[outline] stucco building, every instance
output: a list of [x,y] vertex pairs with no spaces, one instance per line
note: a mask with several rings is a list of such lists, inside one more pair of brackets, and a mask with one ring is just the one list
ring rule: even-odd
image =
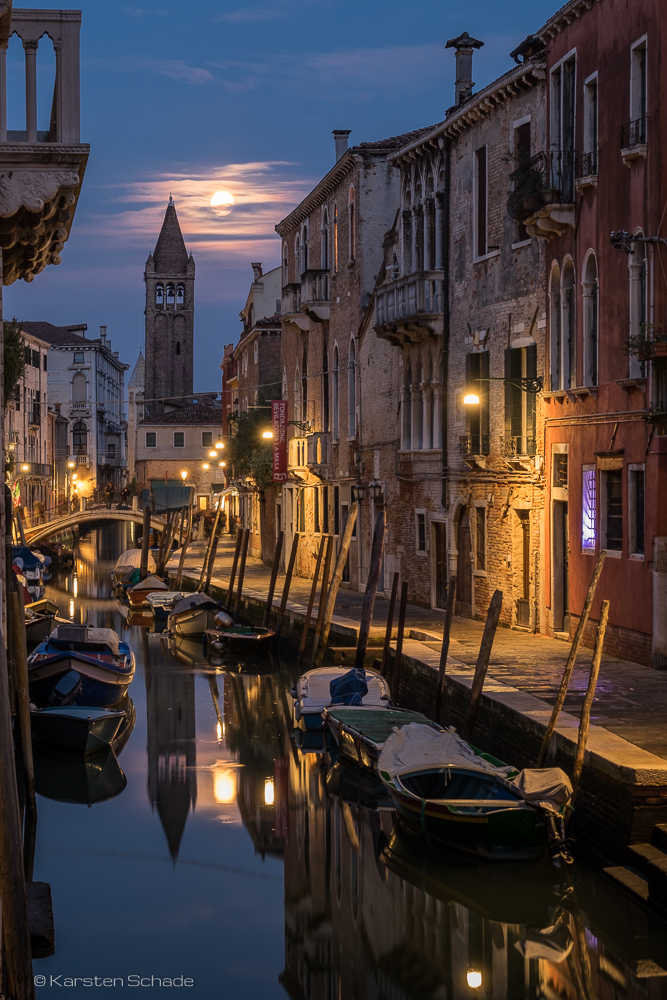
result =
[[52,498],[54,474],[53,459],[53,435],[54,431],[53,414],[49,414],[48,387],[48,343],[24,331],[22,335],[24,354],[24,370],[5,409],[4,434],[5,450],[12,465],[10,480],[18,490],[15,499],[27,512],[32,512],[34,504],[39,501],[45,509],[52,506]]

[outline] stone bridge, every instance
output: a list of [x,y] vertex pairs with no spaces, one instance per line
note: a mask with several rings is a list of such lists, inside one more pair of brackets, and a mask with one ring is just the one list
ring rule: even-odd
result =
[[[139,510],[100,507],[63,515],[47,522],[24,529],[27,542],[31,545],[41,542],[52,536],[86,523],[95,523],[103,521],[120,521],[133,522],[139,524],[143,524],[143,512]],[[165,528],[166,518],[162,516],[153,514],[151,518],[151,527],[161,531]]]

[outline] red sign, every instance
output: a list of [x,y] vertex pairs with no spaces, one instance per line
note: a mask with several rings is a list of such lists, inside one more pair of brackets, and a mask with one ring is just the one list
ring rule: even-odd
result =
[[272,477],[274,483],[283,483],[288,479],[287,446],[287,401],[279,400],[271,402],[272,412],[273,454]]

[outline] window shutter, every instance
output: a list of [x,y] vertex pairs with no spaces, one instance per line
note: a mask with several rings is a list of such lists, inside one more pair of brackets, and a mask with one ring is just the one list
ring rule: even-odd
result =
[[[481,450],[481,454],[489,454],[490,417],[489,400],[490,381],[483,381],[479,383],[480,389],[480,434],[482,435]],[[490,355],[487,350],[477,356],[479,359],[479,378],[489,380],[490,364]]]

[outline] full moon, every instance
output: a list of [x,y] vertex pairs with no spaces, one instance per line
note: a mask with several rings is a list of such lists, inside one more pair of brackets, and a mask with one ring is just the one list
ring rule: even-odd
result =
[[234,204],[234,198],[228,191],[222,190],[214,193],[210,200],[210,204],[216,214],[220,216],[225,216],[229,214]]

